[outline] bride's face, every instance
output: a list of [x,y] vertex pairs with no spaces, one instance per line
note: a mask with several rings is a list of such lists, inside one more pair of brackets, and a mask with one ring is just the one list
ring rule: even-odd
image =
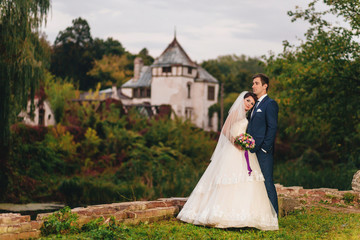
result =
[[250,96],[244,99],[245,108],[245,111],[248,111],[254,106],[255,102],[254,98]]

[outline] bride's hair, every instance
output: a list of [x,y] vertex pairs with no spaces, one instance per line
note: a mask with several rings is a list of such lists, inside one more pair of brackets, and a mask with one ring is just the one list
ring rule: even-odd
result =
[[255,102],[259,99],[257,97],[254,93],[250,92],[248,92],[244,95],[244,99],[250,96],[254,98],[253,99],[255,100]]

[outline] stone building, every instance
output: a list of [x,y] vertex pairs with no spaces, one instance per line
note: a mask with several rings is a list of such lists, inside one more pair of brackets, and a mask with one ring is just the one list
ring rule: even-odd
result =
[[173,111],[177,116],[181,116],[190,120],[197,126],[208,131],[212,130],[217,131],[218,119],[216,113],[210,118],[208,114],[209,107],[218,101],[219,82],[204,69],[190,59],[175,37],[169,45],[159,57],[154,62],[151,66],[144,66],[141,57],[134,60],[134,77],[122,85],[122,93],[131,98],[130,104],[142,104],[159,105],[166,104],[171,105]]

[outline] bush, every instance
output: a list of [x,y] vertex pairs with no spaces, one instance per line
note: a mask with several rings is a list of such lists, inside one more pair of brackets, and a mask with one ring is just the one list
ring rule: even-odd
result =
[[61,234],[78,233],[79,231],[79,227],[77,222],[78,216],[77,214],[71,213],[71,209],[68,207],[66,207],[50,215],[44,219],[44,223],[40,229],[43,236],[47,236],[53,234]]
[[310,164],[305,164],[300,160],[291,162],[279,163],[275,163],[274,170],[274,181],[286,186],[302,186],[305,188],[322,188],[320,187],[335,188],[341,190],[347,190],[351,189],[351,184],[353,175],[358,169],[352,164],[338,164],[333,166],[321,167],[314,167]]

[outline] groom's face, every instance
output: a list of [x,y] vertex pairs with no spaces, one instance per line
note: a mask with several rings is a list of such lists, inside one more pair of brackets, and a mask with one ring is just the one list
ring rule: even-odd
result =
[[265,94],[266,92],[267,84],[265,84],[263,85],[261,81],[260,77],[258,77],[253,79],[253,86],[252,84],[253,93],[257,95],[259,97]]

